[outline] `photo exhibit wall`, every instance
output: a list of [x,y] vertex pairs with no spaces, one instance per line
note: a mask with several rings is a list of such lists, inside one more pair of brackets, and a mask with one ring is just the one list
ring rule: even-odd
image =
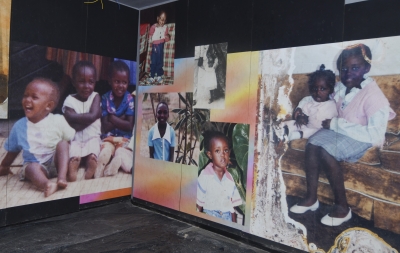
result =
[[[120,113],[113,99],[122,97],[127,109],[123,117],[128,127],[118,136],[103,136],[103,155],[99,151],[97,160],[103,163],[101,170],[93,169],[87,159],[80,158],[81,150],[67,164],[76,169],[67,171],[67,188],[55,177],[47,194],[33,186],[33,182],[19,181],[19,171],[24,168],[22,155],[16,157],[8,174],[0,177],[4,219],[9,224],[79,210],[79,205],[132,193],[133,200],[168,209],[202,223],[283,251],[334,252],[399,252],[398,142],[399,28],[400,20],[392,11],[398,9],[395,1],[366,1],[344,5],[343,1],[262,1],[254,0],[248,3],[238,0],[181,0],[141,11],[137,11],[108,1],[86,4],[79,0],[63,1],[40,0],[34,3],[18,0],[12,0],[11,31],[9,85],[9,120],[3,121],[1,159],[6,156],[5,142],[16,122],[32,111],[31,106],[22,104],[27,85],[36,77],[51,79],[61,90],[62,103],[46,105],[41,109],[54,108],[53,114],[64,114],[68,125],[68,114],[73,105],[63,107],[68,97],[72,100],[94,94],[85,90],[78,92],[79,76],[95,80],[94,91],[100,96],[107,94],[100,110],[104,126],[109,127],[115,113]],[[123,78],[123,88],[112,89],[109,85]],[[94,65],[77,65],[75,75],[72,67],[82,60],[89,61]],[[134,156],[133,174],[128,173],[132,160],[125,158]],[[321,140],[320,132],[330,133]],[[376,15],[376,10],[384,11],[385,15]],[[26,134],[27,138],[38,137],[34,134]],[[131,137],[133,116],[135,129]],[[130,93],[136,89],[135,97],[126,93]]]
[[[132,191],[133,201],[168,208],[174,214],[232,233],[256,241],[283,251],[332,252],[399,252],[399,217],[397,157],[398,127],[398,66],[399,38],[392,27],[382,31],[387,36],[371,37],[366,30],[353,31],[361,10],[372,10],[364,2],[344,5],[344,1],[331,1],[323,5],[304,1],[293,3],[252,1],[252,5],[235,2],[193,1],[175,2],[176,30],[174,72],[174,83],[138,87],[138,98],[134,181]],[[220,79],[218,67],[219,63],[225,63],[225,77]],[[219,45],[222,54],[214,53],[212,45]],[[311,18],[301,18],[305,13],[319,13]],[[217,96],[211,85],[216,78]],[[345,40],[342,34],[353,35],[352,39]],[[312,147],[319,151],[315,156],[311,156]],[[397,6],[390,2],[384,9]],[[321,138],[321,133],[328,133],[328,137]],[[382,23],[391,23],[387,18]],[[379,30],[374,28],[371,35]],[[352,26],[343,26],[343,22]]]
[[51,1],[43,0],[33,3],[16,0],[11,3],[11,24],[9,59],[3,67],[7,67],[9,96],[8,119],[3,122],[0,153],[1,161],[1,179],[4,184],[4,195],[1,199],[6,217],[5,224],[11,224],[76,211],[84,204],[129,195],[131,191],[132,181],[134,108],[136,84],[136,52],[139,11],[110,2],[102,4],[88,4],[78,0],[55,3]]

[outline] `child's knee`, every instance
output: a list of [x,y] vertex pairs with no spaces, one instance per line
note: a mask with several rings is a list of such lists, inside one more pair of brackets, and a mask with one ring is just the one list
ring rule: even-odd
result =
[[39,174],[42,174],[48,177],[47,172],[39,163],[29,163],[23,170],[20,175],[21,179],[26,179],[30,180],[31,179]]
[[113,154],[115,150],[115,145],[113,143],[106,141],[108,142],[103,142],[101,145],[101,153],[111,152],[111,154]]
[[62,140],[58,142],[57,147],[58,148],[62,148],[69,147],[69,145],[68,141]]
[[55,151],[57,155],[64,155],[69,156],[69,145],[68,141],[62,140],[56,145],[56,149]]

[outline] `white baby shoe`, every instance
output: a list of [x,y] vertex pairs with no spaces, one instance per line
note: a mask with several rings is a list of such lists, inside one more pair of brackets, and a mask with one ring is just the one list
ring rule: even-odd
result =
[[296,204],[290,208],[290,211],[294,213],[301,214],[307,212],[309,210],[314,211],[318,209],[319,207],[319,201],[317,200],[314,204],[308,207],[304,206],[300,206]]
[[351,210],[349,207],[349,211],[348,213],[345,217],[341,218],[330,217],[329,214],[325,215],[321,220],[321,223],[328,226],[338,226],[347,221],[351,219],[352,217]]

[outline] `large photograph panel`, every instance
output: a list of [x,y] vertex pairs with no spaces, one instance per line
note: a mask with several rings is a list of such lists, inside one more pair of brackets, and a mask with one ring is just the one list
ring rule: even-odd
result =
[[[283,243],[298,248],[312,251],[318,249],[331,252],[367,249],[373,252],[397,252],[391,247],[398,248],[399,225],[398,214],[400,205],[398,187],[400,180],[396,163],[398,159],[399,109],[398,105],[399,87],[398,52],[399,36],[367,40],[264,51],[260,53],[260,99],[257,147],[260,158],[255,166],[261,171],[254,180],[268,182],[263,185],[255,184],[256,206],[260,205],[266,201],[270,203],[266,209],[255,209],[251,226],[252,233],[268,238],[277,236],[261,233],[263,224],[258,217],[262,215],[274,227]],[[307,245],[301,243],[304,235]],[[270,181],[271,176],[277,181]]]
[[133,158],[134,97],[131,93],[134,89],[135,71],[130,70],[136,63],[114,58],[13,41],[11,44],[10,107],[14,112],[10,121],[10,137],[4,142],[2,152],[8,159],[3,161],[10,165],[12,174],[7,177],[7,207],[18,206],[69,197],[116,190],[131,187],[132,177],[131,173]]

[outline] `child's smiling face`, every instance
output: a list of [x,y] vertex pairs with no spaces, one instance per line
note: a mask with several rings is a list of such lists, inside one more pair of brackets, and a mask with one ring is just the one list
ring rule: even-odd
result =
[[360,85],[361,83],[364,79],[364,74],[368,73],[370,70],[370,65],[366,63],[366,61],[360,56],[350,56],[343,62],[340,70],[340,77],[342,82],[346,87],[352,89],[350,88],[356,87],[361,88]]
[[215,137],[211,139],[209,151],[207,151],[207,155],[210,160],[212,160],[212,162],[214,166],[214,170],[225,170],[229,163],[230,151],[229,146],[225,138],[219,137]]
[[49,84],[39,81],[34,81],[29,83],[25,90],[22,101],[22,106],[26,116],[31,123],[36,123],[40,121],[46,117],[52,110],[56,103],[51,99],[51,95],[53,87]]
[[76,89],[77,93],[76,98],[81,101],[87,101],[88,97],[93,93],[95,86],[95,72],[93,68],[84,66],[86,67],[81,67],[78,71],[75,77],[74,76],[73,84]]
[[113,95],[118,98],[122,98],[127,90],[129,82],[129,75],[126,71],[122,71],[114,70],[110,81],[111,86]]
[[331,92],[331,90],[329,86],[324,78],[318,78],[310,89],[311,95],[313,99],[317,102],[324,102],[328,100],[329,100],[329,95]]
[[160,27],[164,26],[164,25],[166,21],[166,13],[164,12],[162,12],[160,16],[157,17],[157,22]]
[[165,125],[167,122],[169,115],[169,111],[168,107],[164,104],[159,104],[159,106],[157,108],[157,120],[159,124]]

